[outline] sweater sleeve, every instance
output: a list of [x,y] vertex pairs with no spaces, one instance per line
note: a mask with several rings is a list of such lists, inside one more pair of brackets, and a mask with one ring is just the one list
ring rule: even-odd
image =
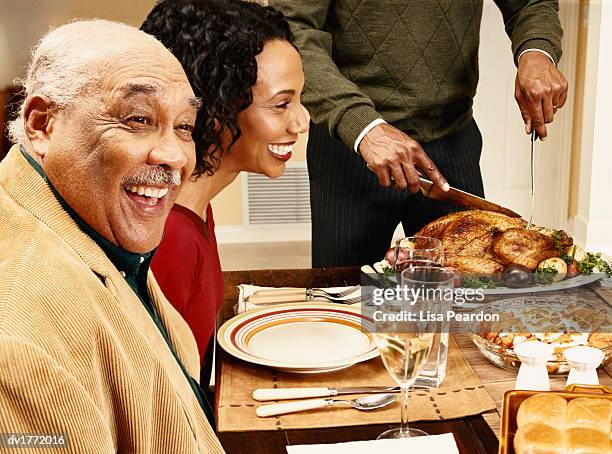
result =
[[525,49],[540,49],[546,51],[558,65],[562,53],[561,46],[561,40],[563,33],[558,14],[559,7],[558,0],[494,0],[501,11],[504,21],[506,31],[512,42],[512,48],[515,64],[518,64],[518,57]]
[[282,11],[288,19],[295,37],[295,43],[300,50],[304,65],[304,70],[306,83],[303,95],[303,101],[309,111],[314,122],[320,124],[326,124],[332,136],[340,138],[349,148],[353,148],[356,139],[363,129],[373,121],[383,117],[376,111],[373,101],[361,91],[359,87],[342,74],[332,59],[333,40],[331,34],[324,30],[325,21],[333,0],[270,0],[270,5]]
[[[16,433],[34,435],[64,435],[68,450],[61,452],[114,453],[115,449],[114,437],[108,425],[108,416],[104,417],[100,410],[90,395],[72,375],[45,352],[32,344],[6,336],[0,336],[0,415],[0,433]],[[7,440],[1,440],[0,447],[4,446]]]

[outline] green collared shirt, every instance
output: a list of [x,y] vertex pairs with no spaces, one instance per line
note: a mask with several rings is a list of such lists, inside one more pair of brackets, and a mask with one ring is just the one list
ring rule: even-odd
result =
[[175,351],[165,328],[150,297],[147,286],[147,275],[155,250],[142,254],[134,253],[123,249],[113,244],[101,235],[84,221],[67,203],[49,180],[41,166],[20,146],[21,153],[28,162],[45,181],[62,207],[81,229],[85,233],[94,240],[113,264],[119,271],[129,285],[136,294],[152,318],[161,333],[173,355],[191,386],[201,406],[214,428],[214,419],[212,407],[202,392],[196,381],[189,375]]

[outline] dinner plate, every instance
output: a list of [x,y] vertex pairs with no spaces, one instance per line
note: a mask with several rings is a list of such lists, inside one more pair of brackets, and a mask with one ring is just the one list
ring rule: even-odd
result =
[[[601,273],[594,273],[592,274],[579,274],[571,278],[554,283],[518,288],[512,288],[500,285],[494,288],[477,288],[484,295],[499,295],[522,294],[530,292],[542,292],[563,290],[577,287],[592,283],[603,278]],[[373,269],[380,275],[379,270],[389,266],[385,259],[373,265]],[[396,283],[395,275],[387,275],[383,275],[391,282]]]
[[248,311],[229,320],[219,329],[217,336],[218,343],[225,351],[235,357],[252,363],[271,367],[283,371],[301,373],[317,373],[338,370],[378,356],[378,352],[373,335],[362,329],[362,324],[367,327],[368,319],[357,308],[325,303],[298,303],[274,306]]

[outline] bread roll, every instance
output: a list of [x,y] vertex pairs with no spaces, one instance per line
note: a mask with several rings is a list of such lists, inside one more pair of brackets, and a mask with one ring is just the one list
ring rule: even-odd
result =
[[612,452],[610,444],[610,440],[608,434],[598,430],[583,428],[570,428],[566,430],[566,436],[567,454],[609,454]]
[[599,430],[605,433],[609,433],[612,416],[612,401],[606,399],[596,398],[577,398],[571,400],[567,407],[567,428],[576,427],[587,428]]
[[533,395],[521,403],[517,415],[517,425],[519,428],[524,425],[530,423],[544,423],[560,430],[564,430],[566,426],[567,402],[563,397],[553,394],[543,394]]
[[540,423],[527,423],[518,428],[514,438],[514,449],[517,454],[566,454],[566,447],[563,433],[559,430],[546,424]]

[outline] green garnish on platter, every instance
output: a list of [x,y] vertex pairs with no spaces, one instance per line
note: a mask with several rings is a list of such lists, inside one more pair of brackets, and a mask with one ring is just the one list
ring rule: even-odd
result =
[[574,259],[574,255],[576,250],[575,244],[570,257],[564,249],[563,250],[561,239],[561,235],[560,231],[554,231],[552,234],[552,238],[555,240],[557,249],[559,254],[558,257],[562,259],[567,265],[571,264]]
[[394,269],[390,267],[387,267],[383,268],[383,275],[386,276],[394,276],[395,274]]
[[[596,267],[598,272],[605,273],[608,278],[612,276],[612,264],[604,259],[602,257],[602,253],[594,253],[586,252],[586,256],[582,261],[577,261],[577,267],[581,274],[589,275],[593,273]],[[559,258],[565,261],[568,266],[574,261],[577,248],[575,244],[572,249],[572,254],[570,255],[562,248],[561,241],[561,234],[559,231],[555,231],[552,235],[556,243],[556,246],[559,253]]]
[[612,265],[600,256],[603,254],[599,253],[591,253],[587,252],[584,260],[578,262],[578,270],[583,274],[592,274],[597,267],[598,272],[605,273],[607,277],[612,277]]
[[544,267],[546,268],[536,269],[533,273],[533,280],[534,284],[539,285],[544,285],[549,284],[554,282],[554,279],[557,274],[557,270],[552,267]]
[[474,277],[466,275],[462,277],[462,288],[477,288],[492,289],[496,288],[498,284],[492,279],[487,277]]

